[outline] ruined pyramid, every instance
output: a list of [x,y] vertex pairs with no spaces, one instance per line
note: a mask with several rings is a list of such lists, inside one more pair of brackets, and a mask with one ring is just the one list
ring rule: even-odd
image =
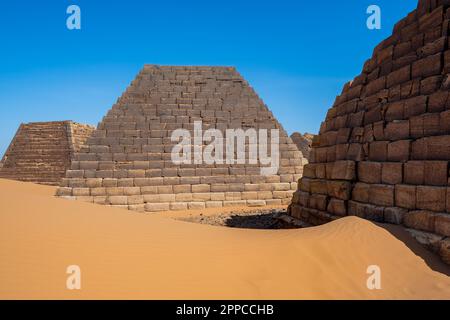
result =
[[[209,207],[236,206],[255,206],[288,204],[302,174],[304,161],[299,150],[254,91],[235,69],[230,67],[183,67],[146,65],[104,118],[85,147],[76,154],[69,170],[58,191],[57,195],[101,204],[117,206],[139,211],[156,211],[194,209]],[[237,139],[228,134],[231,129],[236,135]],[[190,135],[186,140],[180,138],[186,134]],[[243,133],[250,135],[240,140]]]
[[319,135],[314,140],[309,164],[304,167],[304,175],[294,196],[289,210],[292,216],[316,225],[349,215],[357,216],[376,221],[404,225],[416,239],[439,253],[446,262],[450,264],[450,194],[449,181],[450,139],[450,101],[449,97],[450,79],[449,23],[450,15],[450,1],[419,1],[418,8],[396,24],[392,35],[376,47],[371,58],[365,63],[362,73],[352,81],[346,84],[322,124]]
[[71,158],[74,153],[79,151],[81,146],[93,131],[94,127],[80,124],[69,121],[62,121],[58,122],[39,122],[35,123],[21,124],[17,132],[5,154],[1,162],[0,169],[0,178],[31,182],[48,185],[59,185],[67,170],[70,166]]

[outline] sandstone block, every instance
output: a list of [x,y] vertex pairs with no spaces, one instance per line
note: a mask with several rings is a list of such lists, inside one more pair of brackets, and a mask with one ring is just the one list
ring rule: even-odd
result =
[[145,211],[150,212],[170,211],[170,204],[168,203],[146,203],[145,206]]
[[388,148],[388,146],[389,142],[385,141],[376,141],[369,144],[369,159],[372,161],[378,161],[383,162],[387,160]]
[[380,185],[376,184],[378,185],[372,185],[370,186],[369,197],[369,201],[370,203],[378,206],[389,207],[393,207],[394,205],[394,190],[395,190],[393,186],[384,185]]
[[414,210],[417,208],[416,205],[416,186],[404,185],[396,185],[395,188],[395,205],[398,207]]
[[426,185],[439,186],[446,186],[448,183],[448,161],[425,161],[424,164],[424,182]]
[[439,214],[435,215],[435,228],[434,228],[436,233],[447,237],[450,237],[450,214],[442,213],[443,214]]
[[189,210],[198,210],[205,209],[206,207],[206,203],[204,202],[189,202],[188,205]]
[[419,186],[417,188],[417,202],[416,204],[418,209],[427,210],[437,212],[444,212],[446,209],[446,188],[441,187]]
[[187,202],[172,202],[169,207],[171,211],[172,210],[187,210],[188,208],[188,206]]
[[223,202],[224,207],[233,207],[246,206],[247,204],[246,200],[233,200],[229,201],[227,200]]
[[365,203],[369,202],[370,185],[369,184],[361,183],[356,183],[352,191],[352,200]]
[[114,205],[127,205],[128,203],[128,197],[126,196],[109,196],[108,199],[109,204]]
[[410,140],[399,140],[401,141],[397,141],[389,143],[388,147],[388,151],[387,160],[390,161],[397,161],[401,162],[409,160],[410,156],[411,142]]
[[251,207],[259,207],[264,206],[266,205],[266,201],[264,200],[247,200],[247,205]]
[[361,182],[376,184],[381,182],[382,167],[382,163],[376,162],[370,162],[364,161],[358,163],[358,177]]
[[386,139],[393,141],[402,140],[408,139],[410,135],[410,122],[407,120],[395,120],[392,122],[388,123],[384,132]]
[[403,179],[403,164],[401,163],[383,163],[382,168],[382,173],[381,182],[384,184],[401,184]]
[[386,222],[398,225],[401,225],[403,222],[403,218],[408,212],[408,210],[406,209],[395,207],[391,207],[389,208],[385,208],[384,213],[384,218]]
[[336,198],[342,200],[349,200],[351,196],[351,192],[352,186],[350,182],[346,181],[329,181],[326,183],[327,187],[327,194],[331,197]]
[[356,176],[356,166],[354,161],[337,161],[333,164],[333,168],[331,176],[333,180],[354,180]]
[[342,200],[331,198],[328,204],[327,209],[326,211],[334,215],[341,216],[345,216],[347,215],[347,211],[346,202]]
[[403,224],[407,227],[411,228],[430,232],[434,232],[435,220],[435,214],[429,211],[411,211],[404,215]]
[[410,161],[404,164],[404,172],[405,176],[404,179],[405,183],[409,184],[418,185],[424,184],[425,176],[424,178],[425,170],[425,166],[423,161]]

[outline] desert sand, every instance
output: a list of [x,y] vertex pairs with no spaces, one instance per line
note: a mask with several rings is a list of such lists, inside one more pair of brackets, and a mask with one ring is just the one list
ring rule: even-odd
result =
[[[55,188],[4,180],[0,180],[0,299],[450,299],[450,276],[432,270],[423,259],[385,229],[370,222],[352,217],[342,219],[320,227],[290,230],[251,230],[220,227],[177,221],[168,216],[135,213],[120,209],[54,198]],[[66,267],[77,264],[81,269],[81,290],[66,290]],[[382,290],[367,289],[367,266],[380,265]]]

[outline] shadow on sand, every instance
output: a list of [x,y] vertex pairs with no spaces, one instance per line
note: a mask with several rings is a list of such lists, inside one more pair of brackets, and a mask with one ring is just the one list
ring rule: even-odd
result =
[[399,240],[403,242],[408,248],[418,256],[422,258],[429,267],[433,270],[440,273],[450,276],[450,267],[442,261],[438,255],[434,253],[427,249],[418,242],[403,228],[399,226],[387,224],[376,224],[386,230]]

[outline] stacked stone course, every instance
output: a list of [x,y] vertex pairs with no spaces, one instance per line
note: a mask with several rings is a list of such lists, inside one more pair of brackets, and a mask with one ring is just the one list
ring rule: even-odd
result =
[[419,1],[418,8],[395,25],[392,35],[377,46],[372,57],[365,64],[361,75],[345,85],[341,95],[336,100],[321,126],[320,133],[314,140],[309,164],[305,166],[304,173],[289,209],[291,215],[315,225],[325,223],[344,216],[351,215],[377,221],[404,225],[420,242],[440,253],[445,262],[450,263],[450,188],[449,170],[450,150],[450,58],[449,41],[450,1]]
[[89,135],[93,132],[94,128],[90,126],[78,124],[70,121],[62,121],[60,122],[45,122],[21,124],[2,160],[2,164],[0,167],[0,178],[31,182],[48,185],[58,185],[64,176],[66,171],[70,166],[71,157],[87,139]]
[[[288,204],[302,174],[304,160],[293,142],[254,91],[235,69],[230,67],[183,67],[146,65],[104,118],[86,145],[75,156],[70,168],[58,191],[59,196],[147,212],[230,206],[255,206]],[[269,176],[261,175],[260,165],[250,164],[247,159],[246,164],[177,164],[172,161],[171,155],[173,148],[178,142],[171,142],[172,131],[179,129],[188,129],[194,137],[194,121],[202,121],[203,131],[214,128],[222,131],[225,137],[225,129],[269,129],[280,129],[280,167],[277,174]],[[247,152],[251,144],[246,140]]]
[[291,138],[298,148],[302,153],[303,157],[307,159],[309,161],[310,154],[312,146],[312,142],[314,137],[314,135],[307,133],[303,134],[296,132],[294,132],[291,136]]

